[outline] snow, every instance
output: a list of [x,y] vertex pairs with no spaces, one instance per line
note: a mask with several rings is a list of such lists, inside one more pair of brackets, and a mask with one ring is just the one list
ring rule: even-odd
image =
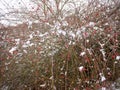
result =
[[65,77],[67,75],[67,71],[65,71]]
[[33,37],[33,35],[31,34],[29,36],[31,40]]
[[70,45],[72,44],[72,41],[71,41],[67,44]]
[[110,25],[107,23],[105,23],[105,25]]
[[81,33],[81,31],[79,30],[77,30],[76,34],[78,37]]
[[102,49],[105,44],[101,44],[99,41],[99,43],[101,47]]
[[23,50],[24,53],[27,53],[27,50]]
[[106,56],[105,55],[106,53],[104,49],[100,49],[100,53],[101,52],[103,56],[103,60],[106,61],[106,57],[105,59]]
[[86,53],[87,52],[82,52],[81,51],[80,56],[84,56]]
[[27,41],[26,44],[30,44],[30,41]]
[[80,29],[82,29],[80,30],[84,32],[86,30],[86,26],[82,26]]
[[83,71],[84,67],[82,66],[78,67],[78,68],[80,72]]
[[115,61],[114,63],[117,64],[119,62]]
[[50,76],[52,77],[48,78],[52,80],[53,78],[53,76]]
[[43,33],[45,34],[40,34],[39,37],[42,37],[48,35],[48,32]]
[[99,28],[97,27],[93,27],[93,29],[97,30]]
[[89,40],[86,40],[87,43],[89,43]]
[[60,25],[62,25],[58,22],[55,22],[54,20],[54,29],[58,29],[56,30],[60,29]]
[[30,44],[28,45],[31,46],[35,45],[36,44],[32,43]]
[[72,38],[75,38],[76,34],[75,36],[74,32],[70,31],[69,34]]
[[13,52],[17,50],[17,47],[12,47],[9,51],[9,53],[13,54]]
[[61,34],[65,36],[66,34],[67,33],[63,30],[57,30],[57,35],[60,35]]
[[6,65],[5,66],[9,65],[11,63],[9,62],[4,64]]
[[94,22],[89,22],[89,24],[88,25],[93,27],[95,24]]
[[34,23],[40,23],[40,21],[39,20],[35,20]]
[[98,74],[100,75],[101,79],[102,82],[106,80],[106,79],[103,73]]
[[102,87],[101,90],[107,90],[106,87]]
[[103,76],[101,76],[101,80],[102,82],[106,80],[107,79]]
[[116,56],[116,60],[120,60],[120,56]]
[[67,21],[63,21],[62,24],[64,26],[68,26],[68,25]]
[[20,44],[20,39],[15,39],[16,43],[16,45]]
[[46,85],[46,83],[45,83],[41,85],[39,86],[41,87],[45,87]]
[[109,37],[110,37],[110,34],[106,35]]
[[28,41],[24,42],[26,43],[21,46],[24,48],[30,47],[36,44],[33,43],[30,43],[29,39]]
[[29,29],[33,27],[32,26],[33,22],[31,21],[27,21],[28,27]]
[[15,61],[16,64],[20,63],[18,62],[20,61]]
[[88,51],[91,56],[92,54],[91,49],[87,48],[87,52]]
[[30,47],[29,46],[25,44],[21,46],[23,47],[24,48]]

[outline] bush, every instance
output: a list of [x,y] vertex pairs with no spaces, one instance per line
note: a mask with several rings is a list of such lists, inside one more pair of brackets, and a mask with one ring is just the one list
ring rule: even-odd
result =
[[[83,16],[79,16],[82,14],[77,12],[71,14],[65,17],[60,18],[50,17],[50,21],[46,22],[41,21],[42,25],[34,23],[35,26],[29,29],[22,27],[14,27],[1,30],[2,34],[4,31],[4,37],[1,41],[0,62],[0,88],[3,90],[7,89],[14,90],[22,90],[20,89],[27,90],[31,89],[34,90],[46,90],[50,89],[57,90],[95,90],[99,89],[103,87],[109,88],[110,82],[116,81],[120,76],[120,28],[118,22],[120,18],[119,15],[119,9],[116,4],[113,5],[109,4],[105,4],[101,7],[96,6],[95,10],[93,9],[97,2],[93,2],[94,4],[89,4],[89,10],[84,9],[83,11],[86,11]],[[75,23],[69,23],[71,22],[77,22]],[[43,28],[46,31],[42,31]],[[55,16],[58,17],[57,16],[55,12]],[[18,32],[16,31],[21,30]],[[101,6],[100,2],[99,3]]]

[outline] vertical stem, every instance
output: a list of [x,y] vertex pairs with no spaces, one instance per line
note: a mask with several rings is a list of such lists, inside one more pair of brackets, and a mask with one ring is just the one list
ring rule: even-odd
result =
[[52,87],[51,85],[52,89],[53,90],[54,90],[54,69],[53,71],[54,67],[53,55],[52,57],[52,66],[51,70],[52,76]]
[[65,76],[65,90],[69,90],[67,88],[67,80],[68,68],[68,59],[67,62],[65,63],[67,63],[66,67]]

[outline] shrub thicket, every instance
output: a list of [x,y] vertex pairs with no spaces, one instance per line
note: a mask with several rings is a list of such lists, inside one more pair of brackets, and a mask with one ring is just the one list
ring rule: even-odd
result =
[[[42,25],[36,28],[36,26],[21,31],[21,29],[25,29],[24,27],[20,28],[19,26],[6,29],[7,28],[1,29],[0,60],[0,88],[3,90],[32,90],[89,90],[97,90],[102,87],[110,88],[111,82],[117,80],[120,76],[120,28],[119,24],[120,18],[120,12],[119,5],[114,2],[110,1],[109,3],[102,4],[96,0],[88,5],[87,9],[83,9],[83,11],[79,12],[79,8],[75,9],[76,12],[72,13],[72,14],[65,17],[62,16],[62,11],[58,14],[54,14],[55,17],[49,17],[50,19],[46,21],[41,20]],[[17,31],[18,27],[20,31],[20,35]],[[14,50],[10,51],[13,46],[14,46]],[[42,29],[46,29],[44,33]],[[20,38],[20,42],[16,39]],[[48,10],[52,10],[49,7]],[[76,23],[70,23],[74,21]],[[21,36],[25,34],[25,36]],[[60,18],[59,14],[61,15]],[[38,24],[33,24],[36,25]]]

